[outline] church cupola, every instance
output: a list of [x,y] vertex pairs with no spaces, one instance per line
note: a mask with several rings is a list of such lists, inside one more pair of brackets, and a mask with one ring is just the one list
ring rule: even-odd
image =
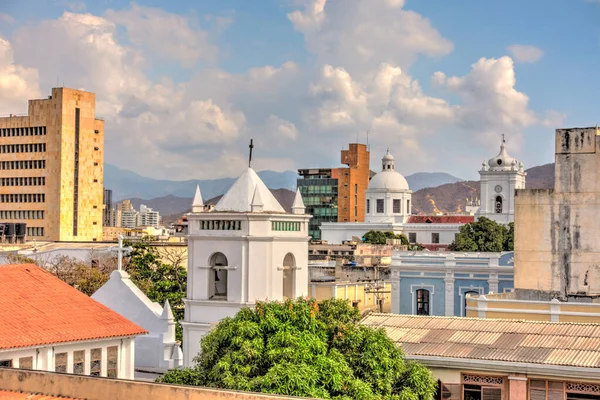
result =
[[517,169],[518,161],[509,155],[506,150],[506,143],[503,137],[501,145],[499,154],[495,157],[488,160],[488,167],[494,170],[498,170]]
[[386,153],[382,159],[382,171],[393,170],[395,169],[394,161],[394,157],[390,154],[389,148],[388,148]]

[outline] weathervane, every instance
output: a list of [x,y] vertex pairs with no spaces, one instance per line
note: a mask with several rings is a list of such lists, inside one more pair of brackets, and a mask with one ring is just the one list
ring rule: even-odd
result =
[[254,147],[253,143],[253,139],[250,140],[249,151],[249,161],[248,166],[250,169],[251,165],[252,157],[252,152]]

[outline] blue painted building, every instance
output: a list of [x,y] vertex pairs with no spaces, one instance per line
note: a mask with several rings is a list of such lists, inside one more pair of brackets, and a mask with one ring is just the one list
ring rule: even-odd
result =
[[510,292],[514,286],[514,252],[494,253],[466,253],[444,252],[440,253],[418,252],[395,252],[391,263],[392,302],[391,313],[449,316],[465,316],[466,295]]

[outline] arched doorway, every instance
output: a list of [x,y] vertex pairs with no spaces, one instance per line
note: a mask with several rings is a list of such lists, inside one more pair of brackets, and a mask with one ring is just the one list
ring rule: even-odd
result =
[[227,300],[228,280],[228,272],[226,268],[228,265],[228,261],[226,257],[223,253],[217,252],[210,257],[209,264],[212,267],[209,275],[209,299],[220,300]]
[[480,293],[477,291],[471,290],[467,290],[469,291],[465,291],[463,295],[464,298],[463,303],[463,312],[462,316],[467,316],[467,298],[469,295],[474,297],[479,296]]
[[288,253],[284,258],[283,263],[283,298],[294,298],[295,274],[295,258],[292,253]]

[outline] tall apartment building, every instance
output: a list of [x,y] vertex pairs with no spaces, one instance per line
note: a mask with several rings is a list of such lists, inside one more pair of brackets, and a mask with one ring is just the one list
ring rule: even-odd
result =
[[348,166],[347,168],[326,168],[298,169],[300,177],[297,182],[306,208],[306,213],[314,216],[309,222],[309,235],[314,239],[321,239],[320,226],[322,222],[364,222],[365,214],[365,192],[368,186],[370,177],[370,154],[365,144],[351,143],[348,150],[341,150],[341,163]]
[[104,189],[103,202],[103,226],[108,226],[106,227],[114,226],[112,223],[112,190],[108,189]]
[[0,222],[23,222],[27,224],[28,239],[55,241],[89,241],[102,240],[103,204],[104,122],[95,116],[95,94],[67,88],[52,88],[52,95],[45,99],[29,100],[27,116],[12,115],[0,118]]

